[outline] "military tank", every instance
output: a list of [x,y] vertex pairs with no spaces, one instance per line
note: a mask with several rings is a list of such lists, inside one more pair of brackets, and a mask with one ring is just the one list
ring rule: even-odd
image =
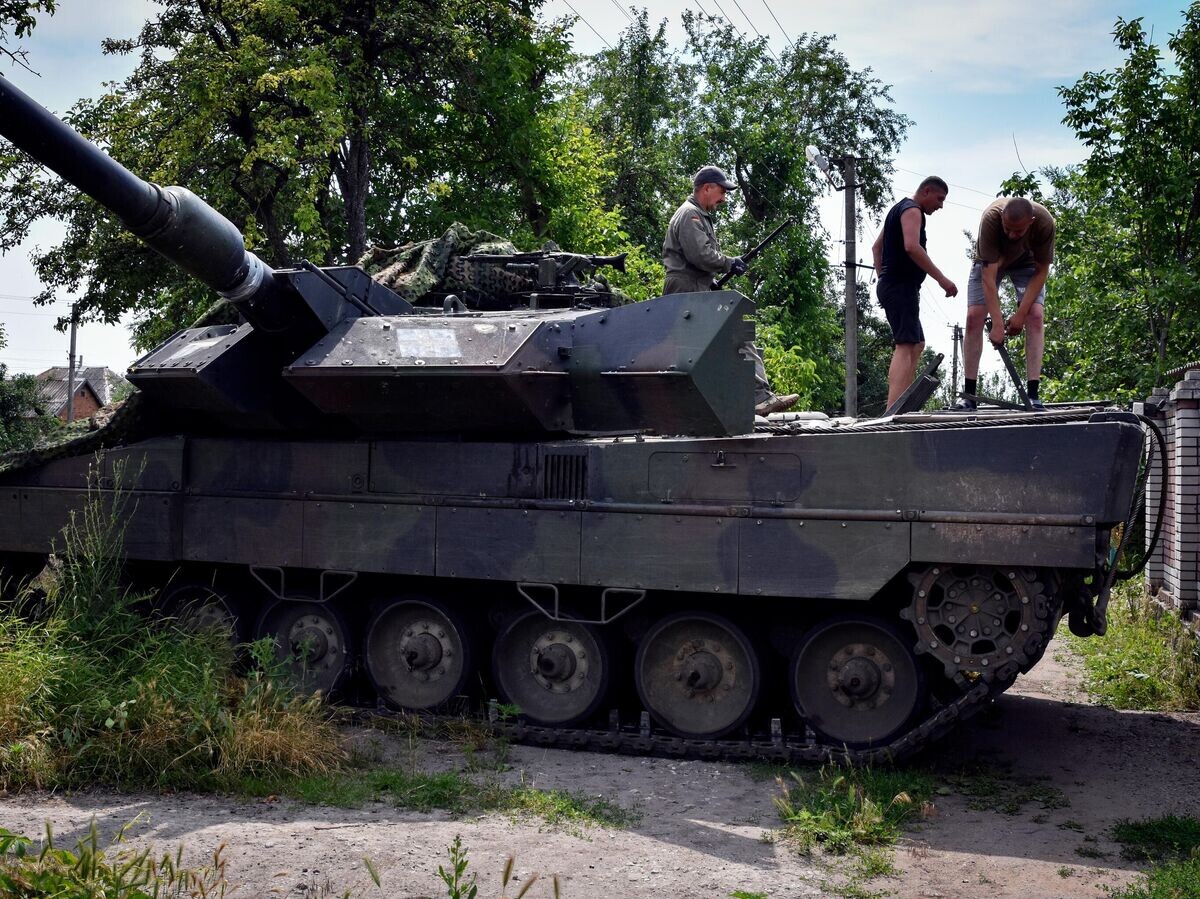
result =
[[70,453],[8,466],[0,476],[0,553],[13,569],[45,558],[90,485],[124,496],[125,559],[132,577],[159,589],[166,608],[229,628],[238,640],[272,636],[305,687],[367,705],[423,714],[470,707],[520,741],[618,751],[794,760],[903,757],[980,708],[1039,660],[1063,613],[1080,633],[1100,631],[1113,572],[1114,529],[1129,517],[1144,439],[1136,416],[1100,406],[974,416],[910,413],[863,421],[806,414],[754,419],[753,366],[741,350],[753,336],[753,301],[732,289],[675,295],[617,307],[538,283],[511,309],[472,307],[451,296],[430,308],[412,304],[354,266],[272,269],[246,248],[235,226],[184,188],[160,188],[133,175],[1,78],[0,133],[111,211],[138,237],[237,307],[243,323],[186,329],[134,363],[128,373],[149,429],[109,427]]

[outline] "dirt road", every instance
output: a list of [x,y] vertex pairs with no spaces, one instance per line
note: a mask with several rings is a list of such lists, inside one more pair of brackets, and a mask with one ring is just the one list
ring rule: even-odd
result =
[[[373,859],[389,897],[445,897],[436,871],[456,833],[461,835],[485,897],[497,894],[504,859],[515,852],[517,876],[543,875],[526,896],[551,897],[550,872],[559,873],[564,899],[725,897],[738,890],[778,899],[836,895],[847,863],[805,857],[765,837],[779,823],[772,801],[777,789],[741,765],[593,755],[513,746],[506,780],[600,796],[641,812],[641,819],[627,830],[550,828],[534,817],[492,814],[455,820],[446,815],[404,812],[379,802],[358,811],[315,807],[289,801],[248,801],[188,795],[19,795],[0,798],[0,827],[36,836],[50,820],[60,844],[72,845],[94,817],[105,834],[138,816],[130,836],[165,851],[185,842],[196,859],[225,842],[232,896],[317,896],[327,880],[340,890],[355,885],[371,896],[363,856]],[[1200,716],[1117,712],[1083,704],[1069,665],[1049,657],[1052,653],[995,706],[918,762],[947,776],[947,787],[936,799],[936,815],[908,835],[894,857],[900,876],[873,880],[864,887],[902,897],[1099,897],[1137,874],[1108,835],[1114,821],[1173,813],[1200,815]],[[405,764],[444,765],[455,762],[438,745],[392,747]]]

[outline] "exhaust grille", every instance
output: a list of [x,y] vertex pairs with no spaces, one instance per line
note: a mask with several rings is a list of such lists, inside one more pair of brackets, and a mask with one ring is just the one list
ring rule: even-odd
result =
[[587,471],[586,466],[587,458],[585,454],[548,453],[544,456],[542,493],[544,499],[583,500],[586,494]]

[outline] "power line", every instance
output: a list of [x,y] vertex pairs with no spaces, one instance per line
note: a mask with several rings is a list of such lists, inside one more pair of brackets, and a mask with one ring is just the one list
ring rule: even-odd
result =
[[771,48],[767,39],[759,31],[744,9],[740,5],[739,0],[731,0],[755,33],[763,42],[768,52],[778,62],[780,61]]
[[634,19],[627,9],[620,4],[619,0],[609,0],[623,14],[630,23],[634,23]]
[[763,4],[782,33],[790,46],[794,46],[794,43],[784,28],[767,2],[767,0],[762,0]]
[[13,315],[28,316],[61,318],[69,316],[69,312],[65,315],[61,315],[54,313],[48,313],[28,312],[13,310],[1,310],[0,315],[5,316]]
[[[950,182],[947,182],[948,186],[980,194],[995,200],[995,194],[988,192]],[[898,167],[895,170],[911,174],[916,175],[924,178],[926,173],[919,172]]]
[[586,18],[582,16],[568,0],[563,0],[564,4],[601,40],[610,50],[614,49],[612,45],[605,39],[601,33],[594,28]]

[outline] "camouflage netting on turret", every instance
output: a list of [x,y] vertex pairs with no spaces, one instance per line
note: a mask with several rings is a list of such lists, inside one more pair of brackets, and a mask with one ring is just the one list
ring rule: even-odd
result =
[[[506,270],[501,264],[465,260],[468,255],[512,255],[522,252],[509,240],[484,230],[473,231],[461,223],[455,223],[441,237],[393,248],[372,246],[357,263],[376,281],[389,288],[414,305],[436,305],[448,294],[456,294],[469,305],[476,305],[480,298],[506,297],[530,291],[531,283],[529,276]],[[593,274],[587,284],[588,289],[611,295],[611,303],[617,305],[632,301],[623,292],[610,286],[602,275]],[[543,249],[549,252],[559,252],[559,246],[548,242]]]
[[104,407],[89,419],[80,420],[44,439],[32,448],[0,454],[0,474],[17,471],[59,459],[94,453],[100,450],[148,438],[158,434],[141,394],[136,391],[125,400]]
[[450,293],[503,295],[522,290],[527,284],[527,279],[497,265],[467,262],[461,257],[473,254],[511,255],[520,252],[511,241],[486,231],[472,231],[464,225],[455,222],[440,238],[404,245],[397,248],[371,247],[358,263],[373,279],[394,291],[410,303],[419,304],[424,297],[436,293]]

